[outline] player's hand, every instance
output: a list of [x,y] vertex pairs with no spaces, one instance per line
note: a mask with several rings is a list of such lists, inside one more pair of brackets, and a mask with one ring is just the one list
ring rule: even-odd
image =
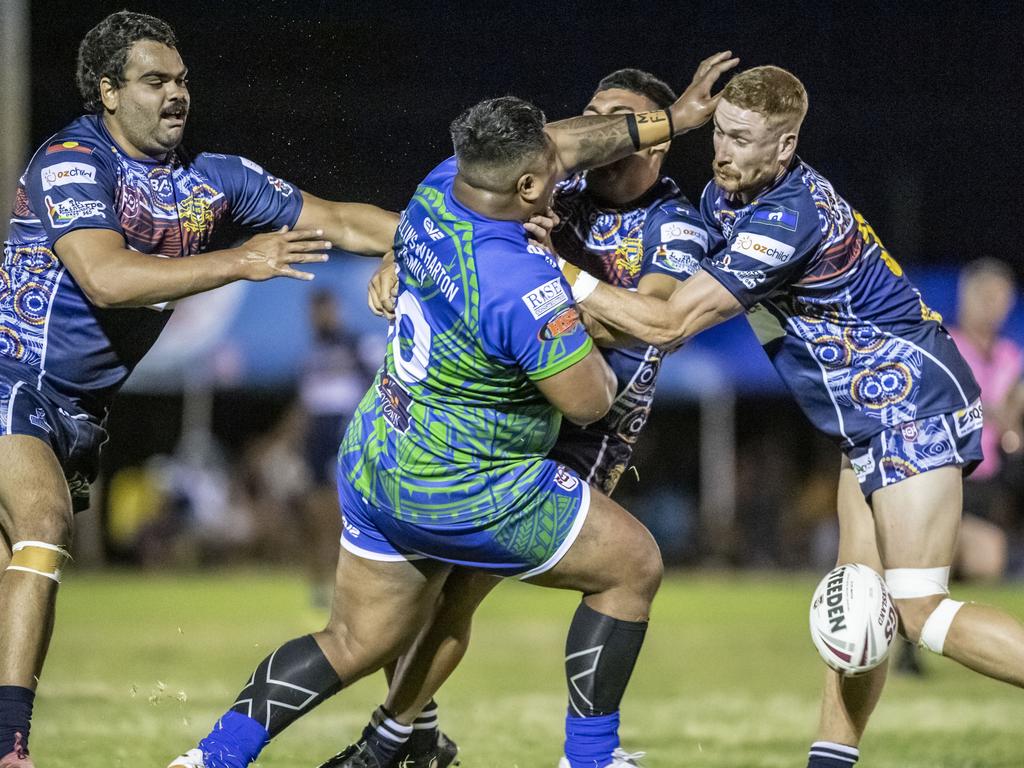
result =
[[737,65],[740,59],[732,56],[731,51],[724,51],[715,54],[701,62],[690,85],[669,109],[676,134],[697,128],[709,120],[713,114],[721,96],[721,92],[711,95],[711,89],[720,76]]
[[398,290],[398,282],[397,271],[393,259],[393,252],[389,252],[384,258],[381,265],[372,276],[368,285],[367,302],[370,309],[375,315],[385,318],[390,321],[395,319],[395,301]]
[[287,277],[304,280],[313,280],[314,274],[296,269],[291,265],[326,262],[329,256],[324,252],[332,246],[331,242],[323,239],[323,230],[291,230],[285,225],[278,231],[257,235],[251,238],[239,248],[243,255],[242,263],[243,279],[254,281],[262,281],[277,277]]
[[560,219],[553,209],[549,207],[544,213],[534,214],[529,221],[525,222],[524,225],[530,239],[534,242],[553,251],[551,239],[551,233],[556,226],[560,223]]

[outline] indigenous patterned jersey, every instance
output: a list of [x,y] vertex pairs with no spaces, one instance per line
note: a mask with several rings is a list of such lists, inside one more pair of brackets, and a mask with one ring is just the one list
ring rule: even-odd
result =
[[832,184],[798,158],[769,190],[747,205],[732,201],[713,181],[704,190],[700,208],[710,236],[710,254],[701,266],[735,296],[748,311],[748,320],[782,378],[806,414],[818,428],[847,447],[859,444],[884,430],[933,415],[956,413],[956,431],[961,436],[982,426],[971,405],[979,396],[978,386],[936,312],[931,311],[864,218],[833,190]]
[[521,222],[492,220],[464,207],[451,193],[457,166],[453,157],[440,165],[423,180],[400,220],[394,249],[400,284],[385,362],[351,423],[341,447],[341,471],[371,506],[404,520],[458,527],[480,525],[526,505],[543,490],[536,481],[544,469],[544,458],[556,440],[561,416],[532,382],[555,374],[581,360],[593,346],[571,302],[571,293],[548,250],[529,244]]
[[[642,198],[627,208],[604,207],[587,189],[585,174],[565,182],[556,192],[555,209],[562,221],[552,236],[557,254],[611,285],[635,289],[646,274],[661,273],[683,281],[697,271],[707,251],[708,237],[699,214],[669,177],[662,177]],[[585,428],[564,421],[554,457],[575,469],[588,481],[609,494],[628,464],[632,449],[649,415],[663,353],[654,347],[644,344],[631,348],[601,350],[617,377],[617,397],[609,413],[602,420]]]
[[191,160],[178,150],[164,161],[131,159],[117,145],[98,116],[82,116],[53,137],[35,153],[19,183],[0,278],[0,355],[35,370],[39,389],[55,392],[100,419],[110,399],[153,343],[169,317],[167,307],[104,310],[91,304],[55,254],[55,245],[62,236],[77,229],[102,228],[121,233],[130,249],[169,258],[188,256],[204,250],[217,223],[226,218],[258,230],[296,224],[302,205],[300,191],[242,157],[203,153]]

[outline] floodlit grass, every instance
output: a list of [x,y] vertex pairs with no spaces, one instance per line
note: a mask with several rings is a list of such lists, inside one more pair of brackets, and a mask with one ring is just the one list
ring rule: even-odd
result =
[[[309,607],[302,580],[290,574],[261,572],[186,576],[70,573],[61,591],[57,630],[37,703],[32,745],[37,768],[163,768],[172,757],[195,744],[246,681],[254,665],[282,641],[320,627],[325,615]],[[728,768],[802,766],[815,727],[822,667],[807,635],[807,604],[816,579],[810,576],[713,575],[683,572],[667,579],[657,600],[652,626],[623,708],[623,743],[630,750],[646,750],[648,767]],[[481,609],[470,654],[440,698],[442,725],[461,745],[465,768],[553,768],[560,754],[565,698],[561,661],[565,630],[577,600],[574,595],[507,583]],[[1024,766],[1024,692],[976,676],[947,661],[929,657],[926,680],[892,678],[864,744],[864,763],[875,768],[976,768]],[[293,726],[268,747],[258,764],[267,768],[310,768],[351,741],[385,693],[379,676],[347,689]],[[1024,617],[1024,589],[962,590],[957,595],[1001,605]]]

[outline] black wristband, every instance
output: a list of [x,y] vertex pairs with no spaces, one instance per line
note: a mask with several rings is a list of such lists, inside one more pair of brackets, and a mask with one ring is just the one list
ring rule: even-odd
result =
[[635,115],[631,113],[626,115],[627,128],[632,142],[635,149],[639,150],[641,147],[637,122]]

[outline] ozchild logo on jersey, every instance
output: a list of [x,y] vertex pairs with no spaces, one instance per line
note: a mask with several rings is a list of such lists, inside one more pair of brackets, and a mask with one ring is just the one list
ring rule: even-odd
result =
[[56,186],[73,183],[78,184],[95,184],[96,169],[92,166],[75,162],[64,162],[43,168],[40,172],[42,190],[47,191]]
[[745,255],[772,266],[780,266],[789,261],[795,252],[795,248],[772,238],[752,233],[740,233],[732,245],[732,250]]

